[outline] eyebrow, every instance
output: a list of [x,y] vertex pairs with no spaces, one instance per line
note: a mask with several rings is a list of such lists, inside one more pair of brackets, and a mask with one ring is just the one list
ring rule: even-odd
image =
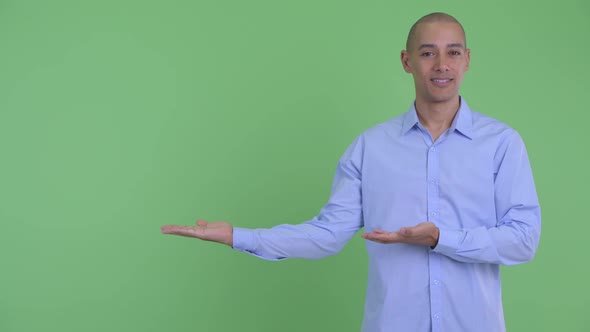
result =
[[[447,48],[459,47],[460,48],[465,48],[463,44],[461,43],[451,43],[446,45]],[[422,44],[421,46],[420,44],[419,50],[425,48],[436,48],[436,45],[434,44]]]

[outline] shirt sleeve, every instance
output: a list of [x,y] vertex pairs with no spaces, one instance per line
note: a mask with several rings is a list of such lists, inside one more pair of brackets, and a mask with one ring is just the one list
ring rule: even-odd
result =
[[438,244],[433,250],[461,262],[478,263],[491,263],[507,265],[513,265],[529,261],[533,258],[539,243],[541,228],[541,214],[531,169],[525,146],[521,138],[515,131],[501,143],[495,158],[495,169],[494,192],[497,223],[494,228],[478,227],[470,229],[450,229],[440,228],[440,232]]
[[361,194],[362,138],[358,137],[348,148],[338,163],[329,200],[316,217],[306,222],[295,225],[286,224],[267,229],[256,229],[234,228],[233,237],[233,248],[267,260],[279,260],[287,258],[298,258],[317,259],[338,253],[358,230],[363,226]]

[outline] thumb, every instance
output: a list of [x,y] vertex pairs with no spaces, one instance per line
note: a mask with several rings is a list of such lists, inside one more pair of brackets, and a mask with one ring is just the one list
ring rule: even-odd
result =
[[208,223],[206,222],[208,221],[202,220],[197,220],[196,225],[202,227],[206,227]]
[[406,236],[410,236],[412,232],[411,228],[406,227],[402,227],[399,232],[403,235]]

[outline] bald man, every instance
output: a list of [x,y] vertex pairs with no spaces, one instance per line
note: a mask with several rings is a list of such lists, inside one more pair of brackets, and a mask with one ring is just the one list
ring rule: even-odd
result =
[[501,294],[500,266],[523,263],[532,260],[538,245],[541,226],[540,210],[531,169],[523,141],[515,130],[498,121],[471,110],[459,93],[463,75],[469,70],[470,56],[463,28],[455,18],[443,13],[433,13],[423,17],[411,27],[405,50],[401,51],[401,62],[405,71],[414,77],[415,99],[406,113],[369,129],[356,138],[339,160],[329,201],[312,220],[296,225],[282,225],[267,229],[242,229],[225,222],[197,221],[196,226],[162,226],[163,233],[192,237],[221,243],[267,260],[279,260],[293,257],[315,259],[335,254],[363,227],[369,259],[368,282],[362,332],[414,332],[505,331]]

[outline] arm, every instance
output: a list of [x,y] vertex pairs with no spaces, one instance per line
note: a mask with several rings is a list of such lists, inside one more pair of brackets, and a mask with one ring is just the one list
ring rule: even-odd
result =
[[343,247],[362,226],[361,183],[361,177],[360,168],[362,153],[360,137],[349,147],[338,163],[329,201],[322,209],[318,216],[307,222],[296,225],[281,225],[268,229],[258,229],[252,230],[239,228],[235,228],[233,240],[234,248],[268,260],[279,260],[287,258],[298,258],[317,259],[338,253]]
[[471,229],[440,229],[439,239],[434,251],[445,255],[462,262],[479,263],[493,263],[507,265],[512,265],[530,261],[534,256],[539,242],[541,227],[541,215],[530,164],[524,143],[518,134],[514,132],[501,144],[495,159],[496,168],[495,179],[495,200],[497,224],[491,228],[479,227]]

